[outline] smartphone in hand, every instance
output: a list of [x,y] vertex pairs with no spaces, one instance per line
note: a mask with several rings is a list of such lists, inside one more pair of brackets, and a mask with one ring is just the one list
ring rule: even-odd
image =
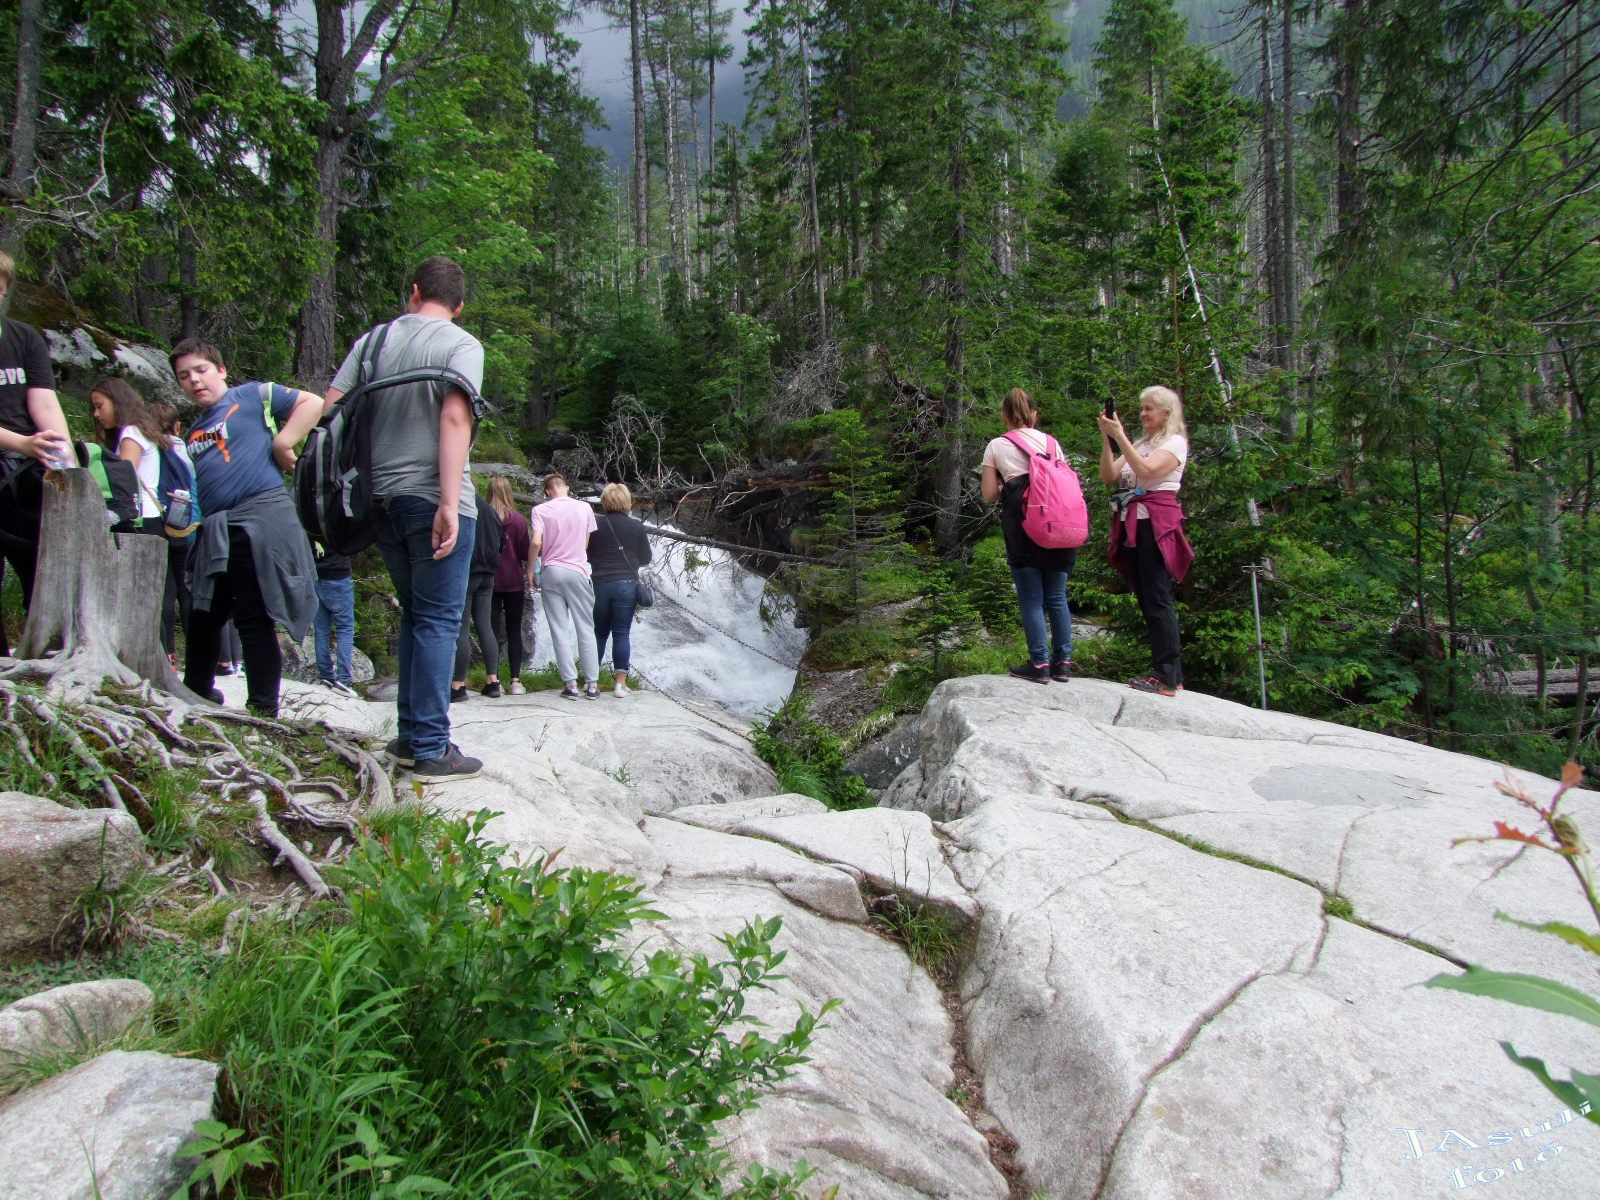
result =
[[[1104,406],[1104,415],[1108,418],[1116,418],[1116,404],[1114,395],[1108,393]],[[1107,444],[1114,455],[1117,449],[1114,441],[1108,436]]]

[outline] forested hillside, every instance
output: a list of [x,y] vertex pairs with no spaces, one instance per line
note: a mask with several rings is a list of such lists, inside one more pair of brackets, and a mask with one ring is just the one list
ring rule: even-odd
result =
[[[875,603],[914,598],[911,642],[875,647],[877,658],[918,657],[925,678],[962,667],[961,648],[1016,631],[992,519],[973,471],[1007,389],[1023,385],[1092,478],[1096,409],[1159,381],[1183,393],[1196,451],[1184,488],[1198,560],[1180,608],[1192,687],[1250,701],[1258,685],[1248,565],[1271,563],[1261,594],[1271,703],[1549,769],[1565,754],[1595,762],[1591,690],[1600,692],[1593,394],[1600,368],[1600,12],[1575,0],[1342,0],[1313,6],[1254,1],[1228,10],[1217,50],[1196,46],[1188,19],[1216,20],[1215,6],[1120,0],[1063,11],[1041,0],[752,0],[748,58],[731,62],[728,8],[713,0],[606,0],[591,7],[630,31],[634,154],[615,176],[584,137],[598,110],[574,77],[569,3],[546,0],[320,0],[292,7],[263,0],[23,0],[0,48],[8,78],[1,221],[28,285],[12,313],[65,300],[122,335],[158,342],[203,331],[246,372],[323,386],[352,337],[396,307],[408,267],[427,252],[458,255],[473,283],[464,323],[483,339],[502,435],[542,462],[552,427],[595,444],[628,441],[635,484],[709,482],[734,470],[815,458],[829,483],[794,545],[828,563],[785,578],[818,622],[842,628]],[[1137,613],[1091,546],[1073,578],[1075,609],[1130,630]],[[707,99],[726,72],[743,72],[750,103],[735,127]],[[1095,652],[1107,672],[1124,666],[1114,638]],[[1067,19],[1099,40],[1068,48]]]

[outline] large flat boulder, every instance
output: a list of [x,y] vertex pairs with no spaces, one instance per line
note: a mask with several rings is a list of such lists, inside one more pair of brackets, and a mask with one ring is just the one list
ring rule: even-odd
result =
[[213,1063],[146,1052],[132,1053],[112,1051],[36,1085],[0,1104],[0,1195],[7,1200],[167,1200],[190,1172],[191,1163],[178,1156],[200,1121],[210,1119],[218,1067]]
[[[1595,1070],[1592,1030],[1573,1020],[1418,985],[1464,960],[1564,976],[1594,992],[1594,968],[1573,948],[1493,919],[1496,906],[1522,917],[1592,926],[1564,862],[1499,846],[1451,847],[1452,837],[1483,833],[1521,811],[1493,788],[1504,769],[1484,761],[1190,694],[1159,699],[1088,679],[1040,690],[1000,679],[964,679],[940,686],[924,713],[922,762],[893,788],[894,802],[958,819],[942,826],[951,867],[980,910],[972,956],[960,980],[969,1060],[981,1078],[988,1106],[1017,1140],[1027,1185],[1051,1196],[1138,1200],[1273,1197],[1403,1197],[1441,1195],[1514,1177],[1542,1198],[1591,1196],[1600,1129],[1568,1112],[1497,1046],[1504,1039],[1556,1068]],[[1568,801],[1580,825],[1600,829],[1594,795]],[[1352,921],[1326,914],[1333,894],[1349,900]],[[1541,800],[1555,783],[1514,773]]]
[[134,818],[125,812],[70,808],[46,799],[15,792],[0,792],[0,963],[48,952],[55,936],[75,920],[77,899],[94,887],[113,890],[123,885],[144,863],[142,835]]
[[[1522,853],[1507,843],[1452,846],[1453,839],[1490,834],[1495,820],[1531,817],[1494,786],[1509,779],[1546,802],[1556,783],[1465,755],[1285,714],[1258,711],[1194,692],[1161,698],[1095,679],[1018,692],[1018,681],[977,676],[940,685],[924,712],[922,780],[892,792],[894,802],[946,820],[970,811],[995,794],[1026,797],[1037,808],[1084,802],[1287,872],[1350,902],[1357,919],[1387,933],[1419,941],[1465,960],[1585,980],[1567,947],[1494,919],[1497,909],[1529,921],[1564,921],[1584,927],[1593,920],[1565,865],[1554,854]],[[1574,790],[1565,806],[1583,828],[1600,832],[1600,795]]]

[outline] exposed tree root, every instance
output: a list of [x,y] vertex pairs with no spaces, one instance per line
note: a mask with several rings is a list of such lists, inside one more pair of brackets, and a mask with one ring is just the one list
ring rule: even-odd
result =
[[[280,914],[297,911],[306,898],[338,896],[321,869],[346,854],[360,834],[362,817],[395,806],[395,788],[387,770],[371,752],[338,735],[278,721],[207,705],[189,707],[145,683],[65,696],[0,677],[0,735],[16,747],[16,763],[32,771],[28,790],[130,812],[148,836],[159,832],[168,855],[187,836],[189,845],[150,873],[165,882],[149,899],[172,903],[165,894],[176,888],[205,898],[202,903],[261,901],[259,859],[251,874],[250,856],[228,851],[216,838],[256,842],[294,877],[289,894],[273,898],[272,905]],[[224,927],[223,943],[236,941],[236,921],[231,913]],[[303,828],[302,842],[284,831],[287,824]],[[173,802],[174,774],[187,792]],[[355,771],[353,782],[342,763]]]

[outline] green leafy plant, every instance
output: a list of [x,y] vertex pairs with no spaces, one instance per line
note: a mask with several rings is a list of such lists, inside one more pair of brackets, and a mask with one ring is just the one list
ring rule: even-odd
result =
[[757,752],[773,770],[786,790],[812,796],[837,810],[875,806],[877,800],[862,778],[846,769],[841,740],[810,716],[810,698],[803,692],[796,692],[773,713],[765,726],[757,726],[750,735]]
[[[747,994],[775,979],[785,954],[773,947],[779,921],[757,921],[721,939],[722,958],[633,949],[636,923],[656,919],[632,881],[603,872],[553,869],[546,859],[519,866],[482,834],[489,814],[455,822],[415,811],[361,842],[339,879],[351,905],[347,918],[331,907],[298,935],[264,927],[224,967],[193,1027],[194,1039],[225,1062],[229,1102],[242,1130],[275,1158],[273,1196],[359,1198],[439,1194],[486,1198],[628,1195],[721,1196],[730,1164],[716,1142],[716,1124],[753,1104],[761,1091],[800,1064],[820,1013],[802,1013],[790,1029],[768,1033],[746,1015]],[[759,1175],[748,1195],[793,1196],[793,1176]]]
[[[1545,830],[1531,834],[1504,821],[1496,821],[1493,835],[1457,839],[1453,844],[1505,841],[1558,854],[1570,867],[1600,928],[1600,899],[1596,892],[1588,850],[1573,819],[1558,810],[1565,793],[1582,781],[1582,769],[1570,761],[1563,770],[1561,782],[1548,806],[1539,805],[1523,788],[1508,782],[1497,783],[1497,789],[1537,815]],[[1462,975],[1438,975],[1428,980],[1426,986],[1485,996],[1522,1006],[1571,1017],[1600,1028],[1600,999],[1561,982],[1526,974],[1498,972],[1471,965]],[[1554,1078],[1540,1058],[1519,1055],[1508,1041],[1499,1044],[1510,1060],[1531,1073],[1564,1104],[1600,1125],[1600,1076],[1572,1069],[1569,1080]],[[1557,938],[1588,953],[1600,956],[1600,938],[1561,921],[1533,924],[1497,912],[1497,919]]]
[[188,1200],[194,1185],[207,1183],[218,1200],[230,1195],[240,1196],[240,1181],[247,1170],[267,1168],[274,1162],[260,1138],[242,1142],[244,1131],[214,1120],[204,1120],[195,1125],[195,1135],[180,1151],[180,1157],[198,1157],[199,1161],[181,1187],[174,1192],[169,1200]]

